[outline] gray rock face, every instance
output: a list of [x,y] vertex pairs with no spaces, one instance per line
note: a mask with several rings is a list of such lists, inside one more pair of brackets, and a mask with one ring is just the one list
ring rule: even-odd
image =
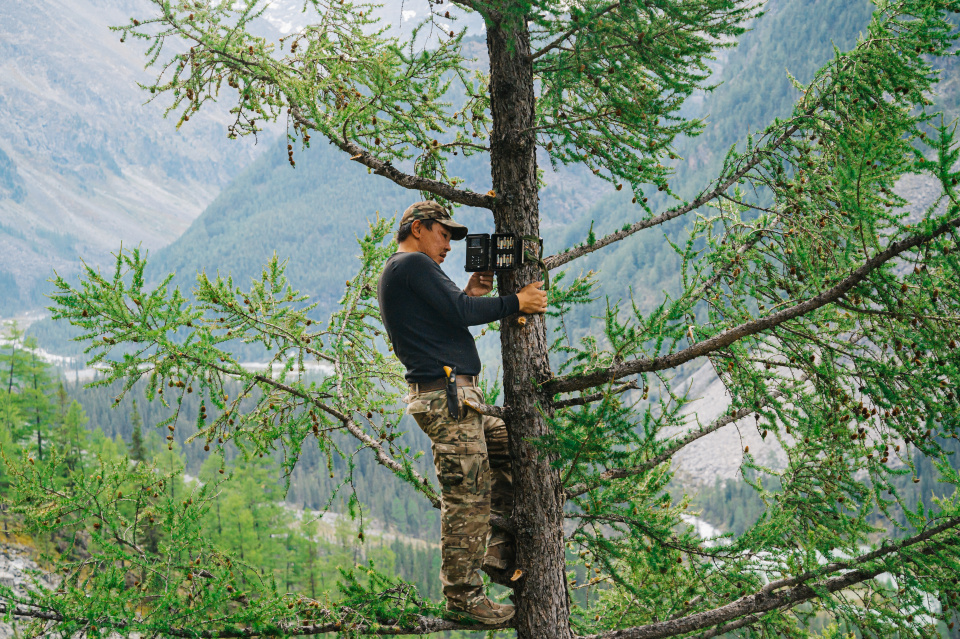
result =
[[163,119],[164,104],[145,103],[149,95],[136,84],[149,81],[154,73],[143,69],[145,44],[139,42],[122,44],[108,26],[126,23],[134,16],[152,15],[156,10],[145,0],[38,0],[36,2],[0,2],[0,171],[0,279],[8,308],[16,300],[23,306],[38,306],[36,284],[52,275],[52,268],[66,273],[78,268],[80,255],[96,263],[106,260],[120,245],[159,248],[180,235],[226,182],[254,157],[254,140],[232,141],[226,140],[227,105],[199,114],[177,132],[174,119]]
[[[34,588],[37,581],[44,587],[51,588],[56,585],[55,579],[43,573],[40,568],[31,558],[27,550],[17,546],[6,545],[8,546],[0,546],[0,586],[12,588],[16,597],[24,597],[28,595],[30,590]],[[0,622],[0,639],[4,639],[21,636],[16,630],[16,622],[9,624]],[[3,597],[0,597],[0,604],[6,603]]]
[[[699,439],[682,449],[674,458],[674,467],[685,484],[703,484],[712,485],[716,479],[723,480],[740,476],[745,447],[749,446],[757,460],[775,468],[782,467],[786,461],[785,453],[773,437],[762,438],[753,416],[748,416]],[[685,427],[664,434],[670,436],[679,435],[689,429],[695,430],[702,426],[707,426],[725,412],[730,404],[730,397],[726,387],[708,362],[683,382],[683,388],[689,388],[688,395],[692,401],[683,411],[687,419]]]

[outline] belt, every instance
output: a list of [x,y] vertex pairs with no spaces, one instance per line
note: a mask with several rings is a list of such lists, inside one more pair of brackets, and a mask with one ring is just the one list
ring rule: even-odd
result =
[[[420,383],[410,383],[409,388],[412,393],[427,392],[446,389],[447,381],[444,377],[439,379],[432,381]],[[458,387],[476,387],[477,376],[463,375],[457,375],[456,381]]]

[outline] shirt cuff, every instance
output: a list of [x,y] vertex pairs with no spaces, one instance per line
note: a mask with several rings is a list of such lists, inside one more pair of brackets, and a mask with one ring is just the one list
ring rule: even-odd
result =
[[518,313],[520,309],[519,300],[518,295],[514,294],[505,297],[507,311],[504,317]]

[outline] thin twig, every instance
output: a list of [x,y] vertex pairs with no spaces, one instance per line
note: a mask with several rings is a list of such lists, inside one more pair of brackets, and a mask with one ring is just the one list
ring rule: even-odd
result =
[[571,392],[597,386],[633,374],[669,369],[726,347],[744,338],[773,328],[785,322],[807,314],[837,300],[865,279],[877,268],[906,251],[926,243],[960,226],[960,216],[949,220],[940,225],[928,235],[917,235],[892,244],[885,250],[871,258],[834,286],[820,294],[776,313],[728,329],[710,338],[694,344],[675,353],[657,357],[632,360],[583,375],[572,375],[556,378],[545,383],[543,388],[549,393]]
[[[385,177],[407,189],[428,192],[453,202],[473,207],[493,209],[494,203],[493,196],[458,189],[448,184],[435,180],[405,173],[399,170],[388,161],[381,160],[350,140],[330,137],[331,142],[342,150],[350,154],[351,159],[371,169],[374,173]],[[297,122],[312,129],[319,130],[318,125],[305,117],[297,107],[292,107],[291,112]]]
[[[868,569],[853,570],[814,585],[803,583],[775,594],[762,591],[742,597],[726,605],[714,609],[692,614],[678,619],[652,623],[644,626],[624,629],[582,637],[579,639],[658,639],[680,635],[715,626],[720,626],[704,636],[713,636],[757,622],[763,613],[784,608],[791,608],[810,600],[822,597],[824,592],[836,593],[876,577],[889,569],[887,565],[881,564]],[[937,534],[955,529],[960,525],[960,517],[949,520],[940,526],[905,540],[895,550],[900,551],[927,541]],[[859,565],[877,558],[876,551],[859,557],[851,562]],[[927,556],[941,549],[945,543],[935,543],[920,551]]]
[[[598,401],[603,398],[606,393],[603,391],[579,397],[562,400],[553,403],[553,407],[557,409],[584,405]],[[631,381],[611,391],[608,393],[616,395],[631,390],[640,389],[636,381]]]

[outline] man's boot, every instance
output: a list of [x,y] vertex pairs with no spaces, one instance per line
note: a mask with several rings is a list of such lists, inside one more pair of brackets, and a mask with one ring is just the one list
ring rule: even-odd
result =
[[447,598],[446,609],[455,616],[471,620],[488,625],[496,625],[509,621],[515,615],[515,607],[510,604],[500,604],[493,601],[483,594],[482,589],[473,596],[455,599]]
[[515,561],[515,550],[513,542],[505,539],[488,547],[481,563],[481,568],[491,568],[501,570],[506,570],[513,566]]

